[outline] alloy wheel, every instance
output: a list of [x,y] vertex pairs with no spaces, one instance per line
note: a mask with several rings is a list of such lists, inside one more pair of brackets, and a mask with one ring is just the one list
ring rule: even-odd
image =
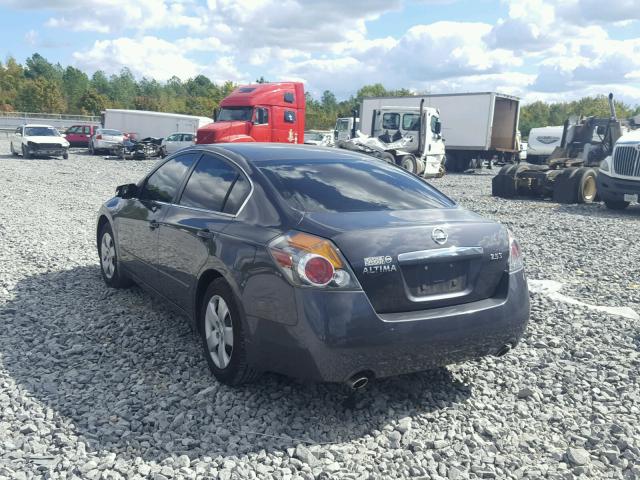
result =
[[115,266],[116,256],[115,247],[112,236],[107,232],[105,232],[102,237],[101,247],[100,251],[101,255],[101,263],[103,271],[105,275],[108,279],[112,278],[115,272]]
[[233,351],[234,336],[232,318],[227,304],[223,298],[217,294],[211,297],[207,306],[205,318],[205,333],[209,354],[216,367],[220,369],[224,369],[229,365]]

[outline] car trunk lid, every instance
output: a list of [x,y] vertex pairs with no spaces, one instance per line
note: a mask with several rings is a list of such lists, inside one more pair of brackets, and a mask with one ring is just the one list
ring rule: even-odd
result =
[[412,211],[396,211],[341,213],[307,213],[298,228],[332,239],[344,255],[377,313],[391,313],[427,309],[471,302],[495,296],[508,268],[508,234],[505,227],[459,208]]

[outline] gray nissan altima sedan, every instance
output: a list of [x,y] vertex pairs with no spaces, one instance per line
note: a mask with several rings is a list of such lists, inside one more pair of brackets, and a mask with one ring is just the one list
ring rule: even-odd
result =
[[319,381],[345,382],[356,388],[365,385],[370,379],[412,372],[489,355],[503,355],[517,344],[529,318],[529,298],[520,246],[504,226],[465,210],[422,179],[392,165],[353,152],[321,147],[275,144],[243,143],[196,146],[182,150],[158,163],[138,184],[123,185],[100,209],[97,222],[97,243],[104,281],[117,289],[135,282],[166,301],[193,321],[200,335],[208,364],[217,380],[234,386],[252,379],[263,370]]

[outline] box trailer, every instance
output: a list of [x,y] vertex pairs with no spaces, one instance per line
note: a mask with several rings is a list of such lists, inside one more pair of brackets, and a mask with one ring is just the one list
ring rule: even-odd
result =
[[442,133],[446,146],[446,165],[448,171],[463,171],[484,160],[490,160],[497,156],[500,161],[517,161],[520,149],[517,137],[519,118],[519,98],[495,92],[478,92],[480,93],[436,94],[393,97],[368,97],[363,99],[360,112],[361,131],[368,135],[375,135],[376,117],[382,109],[396,108],[400,109],[409,107],[418,108],[424,99],[424,106],[438,109],[442,126]]
[[116,109],[106,109],[103,115],[103,119],[102,124],[104,128],[113,129],[129,134],[133,134],[135,139],[139,139],[150,137],[163,138],[177,132],[195,134],[199,128],[212,122],[212,118],[171,113],[136,110]]

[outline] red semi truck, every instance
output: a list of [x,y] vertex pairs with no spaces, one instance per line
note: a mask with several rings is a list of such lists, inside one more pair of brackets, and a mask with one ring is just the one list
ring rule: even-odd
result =
[[197,144],[250,142],[304,143],[305,99],[303,83],[299,82],[280,82],[239,86],[229,96],[222,100],[214,122],[197,129]]

